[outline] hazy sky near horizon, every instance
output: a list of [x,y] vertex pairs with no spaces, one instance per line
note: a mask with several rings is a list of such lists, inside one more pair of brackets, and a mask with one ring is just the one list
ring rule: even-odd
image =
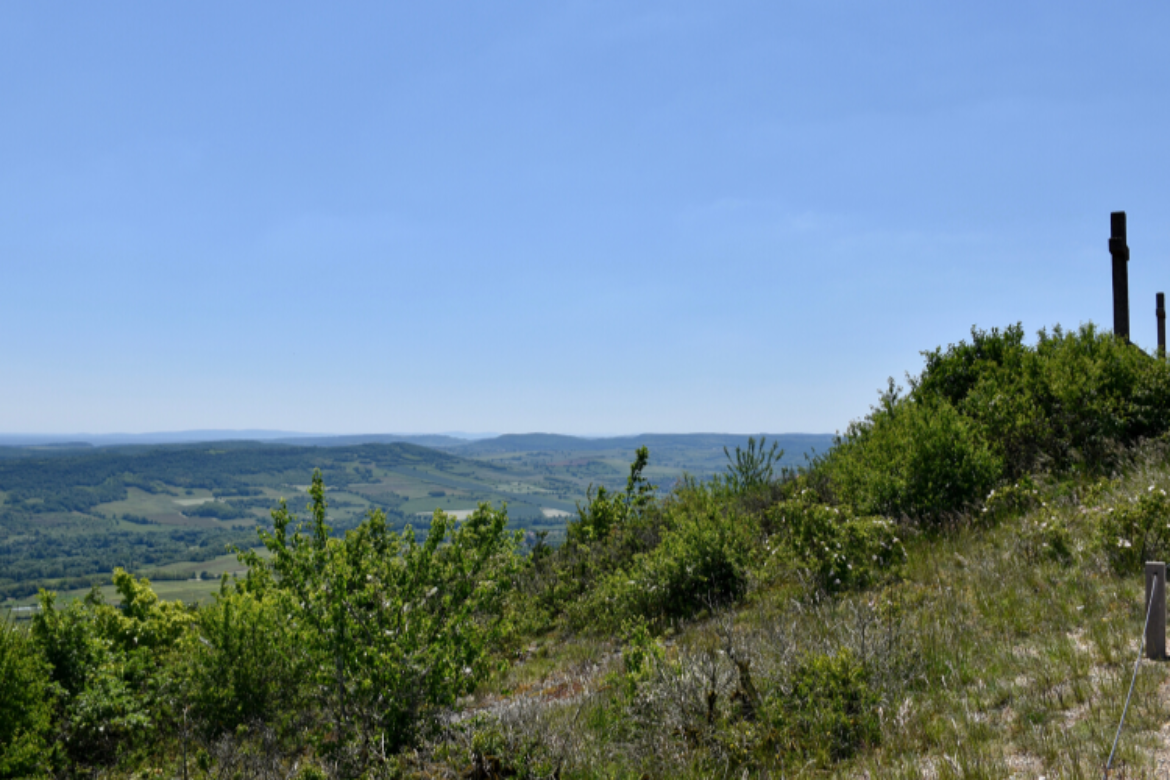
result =
[[132,432],[205,428],[268,428],[314,432],[551,431],[577,434],[709,431],[835,431],[865,413],[888,376],[921,369],[920,350],[965,338],[971,326],[1111,324],[1109,211],[1128,211],[1133,335],[1141,345],[1155,341],[1154,293],[1170,285],[1170,3],[990,2],[815,2],[296,3],[0,4],[0,253],[6,289],[0,433]]

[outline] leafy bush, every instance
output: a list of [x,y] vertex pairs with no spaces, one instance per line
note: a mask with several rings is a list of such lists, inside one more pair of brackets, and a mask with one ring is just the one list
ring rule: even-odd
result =
[[1080,464],[1093,468],[1108,464],[1116,449],[1170,429],[1170,367],[1108,333],[1100,333],[1090,324],[1071,332],[1055,327],[1051,334],[1041,329],[1035,348],[1024,345],[1021,325],[986,332],[972,328],[971,341],[926,353],[926,367],[914,387],[913,396],[943,398],[976,422],[1004,462],[1007,475],[1013,479],[1045,466],[1061,470]]
[[578,518],[568,523],[565,543],[552,550],[541,542],[534,547],[521,586],[522,595],[514,610],[519,620],[530,630],[540,630],[610,575],[626,569],[635,557],[656,547],[660,543],[663,518],[654,494],[655,488],[642,474],[649,461],[649,449],[642,447],[631,464],[625,492],[612,493],[601,487],[595,491],[589,487],[587,504],[578,506]]
[[936,398],[899,398],[892,387],[882,407],[874,411],[868,419],[851,425],[846,436],[825,461],[836,493],[859,513],[914,517],[935,522],[986,494],[1002,475],[1002,460],[991,450],[978,425],[958,411],[948,401]]
[[1151,486],[1145,493],[1096,511],[1095,541],[1098,548],[1102,551],[1112,567],[1119,574],[1130,574],[1141,569],[1144,561],[1163,560],[1170,552],[1170,501],[1165,490]]
[[882,517],[855,517],[847,507],[839,508],[813,502],[802,495],[798,499],[778,503],[768,511],[767,522],[776,532],[769,543],[783,546],[785,552],[800,566],[811,572],[819,588],[829,593],[866,587],[882,577],[896,572],[904,561],[906,553],[890,522]]
[[1048,560],[1066,562],[1071,558],[1074,552],[1071,533],[1065,520],[1057,513],[1047,513],[1023,521],[1017,539],[1017,547],[1025,561],[1032,563]]
[[472,689],[492,668],[491,652],[501,646],[510,630],[504,619],[504,599],[521,564],[516,552],[521,534],[506,531],[507,513],[484,504],[462,523],[436,510],[429,532],[421,543],[409,526],[400,534],[388,529],[384,513],[372,510],[361,524],[342,539],[332,538],[326,520],[325,488],[320,472],[315,472],[310,489],[312,521],[307,528],[296,520],[283,503],[272,514],[273,532],[259,532],[272,557],[265,560],[252,551],[240,555],[251,567],[242,588],[251,592],[284,591],[293,619],[303,628],[304,650],[312,657],[311,685],[331,728],[334,740],[321,746],[337,761],[368,760],[373,748],[395,750],[411,741],[428,709],[453,704],[456,698]]
[[0,619],[0,778],[14,778],[48,774],[52,699],[47,665],[25,631],[8,620]]
[[1036,484],[1029,476],[1025,476],[1013,484],[999,487],[992,490],[985,499],[982,514],[996,521],[1000,520],[1008,516],[1014,516],[1032,509],[1039,501],[1039,492]]
[[654,637],[645,619],[640,617],[623,622],[621,632],[623,643],[621,672],[612,674],[610,682],[629,699],[633,697],[641,684],[647,680],[665,657],[665,649]]
[[659,624],[675,619],[690,617],[706,607],[731,602],[741,597],[746,591],[756,535],[752,521],[715,497],[711,491],[698,487],[682,494],[665,507],[661,540],[652,550],[634,555],[629,565],[613,571],[579,602],[569,606],[570,625],[595,630],[607,630],[620,626],[623,619],[640,617]]
[[1170,365],[1150,358],[1134,347],[1087,324],[1075,331],[1040,331],[1035,347],[1023,344],[1023,329],[1017,324],[1001,331],[972,329],[971,340],[925,353],[926,365],[905,397],[891,382],[880,403],[865,419],[852,423],[841,442],[817,468],[828,476],[834,494],[863,514],[905,515],[932,522],[975,502],[1003,479],[1017,479],[1040,469],[1063,471],[1077,467],[1097,472],[1112,465],[1122,448],[1170,430]]
[[880,724],[877,713],[879,696],[870,686],[867,668],[848,650],[841,650],[833,655],[808,655],[797,665],[787,686],[767,697],[765,708],[775,729],[772,738],[783,753],[812,760],[825,765],[848,758],[860,750],[878,743],[880,739]]
[[654,500],[655,485],[649,483],[642,473],[649,462],[649,452],[647,447],[641,447],[636,452],[635,460],[631,465],[626,488],[623,493],[609,493],[603,485],[594,492],[592,485],[587,492],[587,504],[578,507],[578,520],[570,522],[566,530],[568,541],[572,543],[587,542],[602,540],[641,517]]
[[191,614],[181,603],[160,601],[145,578],[139,580],[121,569],[115,569],[114,582],[122,600],[117,608],[104,602],[96,588],[86,598],[58,609],[54,594],[42,591],[40,599],[41,611],[33,618],[32,635],[50,667],[52,680],[61,692],[57,700],[57,738],[71,762],[81,766],[101,766],[113,763],[129,750],[146,747],[159,736],[159,725],[174,718],[175,695],[180,686],[178,658],[181,652],[181,642],[191,622]]
[[266,724],[279,728],[295,718],[309,703],[306,683],[311,671],[311,660],[306,652],[307,637],[286,592],[274,589],[254,593],[242,587],[229,588],[226,575],[214,603],[200,610],[197,616],[197,641],[190,642],[192,716],[206,739],[247,725]]

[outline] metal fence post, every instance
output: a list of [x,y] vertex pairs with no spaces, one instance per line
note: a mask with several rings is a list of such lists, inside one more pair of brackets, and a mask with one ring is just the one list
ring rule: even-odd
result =
[[1112,278],[1113,282],[1114,334],[1123,338],[1128,342],[1130,337],[1128,291],[1128,277],[1127,266],[1129,258],[1129,250],[1127,242],[1126,212],[1111,212],[1111,235],[1108,246],[1112,259]]
[[1162,562],[1146,562],[1145,567],[1145,586],[1146,602],[1142,605],[1149,610],[1149,619],[1146,631],[1145,642],[1147,659],[1162,660],[1166,658],[1166,564]]

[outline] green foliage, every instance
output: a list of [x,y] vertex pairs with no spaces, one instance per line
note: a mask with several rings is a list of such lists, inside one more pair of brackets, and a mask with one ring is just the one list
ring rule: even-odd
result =
[[603,485],[595,493],[591,485],[587,493],[588,500],[585,506],[578,506],[578,521],[568,523],[567,538],[570,543],[592,542],[604,539],[634,521],[641,518],[654,499],[655,486],[649,483],[642,473],[649,462],[649,451],[645,446],[637,449],[635,461],[631,464],[626,489],[623,493],[610,494]]
[[798,757],[825,765],[848,758],[860,750],[877,744],[882,736],[878,714],[879,695],[870,685],[870,674],[851,651],[844,649],[832,655],[817,654],[806,656],[796,667],[786,690],[778,690],[766,699],[765,710],[775,729],[772,738],[785,756]]
[[993,489],[985,499],[982,514],[994,520],[1001,520],[1006,517],[1018,515],[1033,508],[1039,501],[1039,493],[1037,485],[1029,476],[1025,475],[1015,483]]
[[628,564],[613,571],[579,602],[569,607],[569,618],[572,625],[593,630],[607,630],[618,627],[624,619],[643,618],[661,625],[671,620],[686,618],[707,607],[734,602],[746,591],[756,536],[753,522],[702,486],[683,491],[663,509],[661,539],[653,549],[633,555]]
[[622,622],[621,635],[623,643],[621,672],[613,675],[611,681],[628,699],[632,699],[641,684],[651,677],[657,665],[665,659],[665,649],[655,638],[644,618],[639,617]]
[[768,510],[767,521],[777,531],[769,541],[769,546],[775,545],[777,550],[793,558],[798,566],[810,571],[819,590],[830,593],[867,587],[883,578],[897,573],[906,557],[906,553],[891,523],[884,518],[873,516],[855,517],[847,507],[837,508],[813,502],[807,493],[793,500],[778,503]]
[[8,620],[0,620],[0,779],[47,775],[49,769],[52,698],[48,667],[27,633]]
[[273,589],[285,592],[296,621],[304,627],[307,652],[313,657],[315,694],[334,730],[333,753],[353,744],[366,756],[374,742],[395,749],[409,742],[427,709],[451,704],[492,670],[490,652],[507,639],[509,627],[503,619],[505,598],[522,563],[516,552],[521,535],[506,531],[507,510],[495,510],[485,503],[462,524],[437,510],[426,538],[420,542],[410,527],[399,535],[388,528],[382,512],[372,511],[361,525],[341,539],[332,538],[325,518],[326,504],[323,477],[316,471],[310,488],[311,525],[297,524],[283,503],[272,514],[274,532],[260,534],[272,557],[266,560],[251,552],[241,555],[251,568],[242,590],[261,594]]
[[1170,501],[1165,490],[1151,484],[1145,493],[1096,510],[1095,542],[1117,574],[1127,574],[1140,570],[1145,561],[1165,560],[1170,551]]
[[208,739],[249,724],[266,724],[282,728],[295,722],[308,704],[307,681],[312,669],[306,649],[307,641],[288,592],[272,588],[257,592],[229,587],[225,576],[214,603],[198,612],[195,641],[189,641],[192,715]]
[[1035,347],[1024,346],[1022,328],[1018,324],[1003,330],[973,331],[971,341],[926,353],[926,366],[914,389],[915,397],[943,397],[979,425],[1002,459],[1009,477],[1014,478],[1042,467],[1065,469],[1081,463],[1091,468],[1108,463],[1118,448],[1166,431],[1170,425],[1170,369],[1164,361],[1150,359],[1134,347],[1087,324],[1074,332],[1055,327],[1051,334],[1042,329]]
[[743,494],[768,484],[774,479],[774,466],[784,457],[784,451],[779,448],[779,442],[773,442],[771,449],[766,449],[766,437],[761,436],[758,447],[754,437],[749,437],[746,451],[736,446],[734,460],[725,445],[723,451],[729,462],[724,477],[725,483],[733,492]]
[[148,745],[156,738],[159,724],[171,717],[179,684],[177,659],[180,651],[180,642],[191,622],[191,614],[181,603],[160,601],[147,582],[117,568],[113,578],[122,602],[116,607],[104,603],[96,589],[86,599],[58,609],[53,593],[41,592],[41,610],[33,619],[32,634],[51,669],[51,677],[60,692],[57,702],[58,737],[70,761],[94,767],[112,764],[128,751]]
[[1018,479],[1041,468],[1061,472],[1074,467],[1097,471],[1110,466],[1121,448],[1170,430],[1170,367],[1088,324],[1071,333],[1057,327],[1051,333],[1041,330],[1034,348],[1023,344],[1023,329],[1018,324],[1001,331],[972,329],[971,341],[924,353],[927,364],[904,397],[891,381],[879,404],[866,418],[851,425],[841,443],[820,466],[829,477],[835,494],[864,514],[909,515],[932,523],[977,501],[1002,479]]
[[987,492],[1002,475],[1002,460],[994,453],[977,424],[960,413],[950,402],[932,396],[900,398],[891,380],[891,389],[883,396],[883,404],[865,420],[852,424],[846,436],[825,464],[837,494],[861,514],[904,515],[936,522],[947,513],[956,512]]
[[579,616],[585,614],[576,602],[607,577],[628,567],[635,556],[659,545],[662,519],[654,493],[656,489],[642,474],[649,461],[648,449],[640,448],[631,464],[625,492],[612,494],[603,487],[594,492],[591,486],[588,491],[589,503],[578,507],[578,520],[568,522],[566,543],[553,550],[540,543],[534,548],[521,587],[526,603],[516,610],[521,622],[531,630],[543,629],[556,616],[572,610]]
[[1045,560],[1067,562],[1074,554],[1072,535],[1065,519],[1057,513],[1043,513],[1036,517],[1030,518],[1022,522],[1018,538],[1018,546],[1024,559],[1030,563],[1035,563]]
[[251,517],[250,513],[233,503],[227,503],[219,501],[211,501],[186,509],[184,513],[190,516],[215,518],[221,520],[230,520]]

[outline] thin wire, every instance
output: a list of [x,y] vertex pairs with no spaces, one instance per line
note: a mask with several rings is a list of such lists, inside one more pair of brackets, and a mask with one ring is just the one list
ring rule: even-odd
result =
[[1158,577],[1155,573],[1150,591],[1150,595],[1145,622],[1139,646],[1139,652],[1135,664],[1133,674],[1116,735],[1105,770],[1104,778],[1107,780],[1126,716],[1144,649],[1144,643],[1158,583]]

